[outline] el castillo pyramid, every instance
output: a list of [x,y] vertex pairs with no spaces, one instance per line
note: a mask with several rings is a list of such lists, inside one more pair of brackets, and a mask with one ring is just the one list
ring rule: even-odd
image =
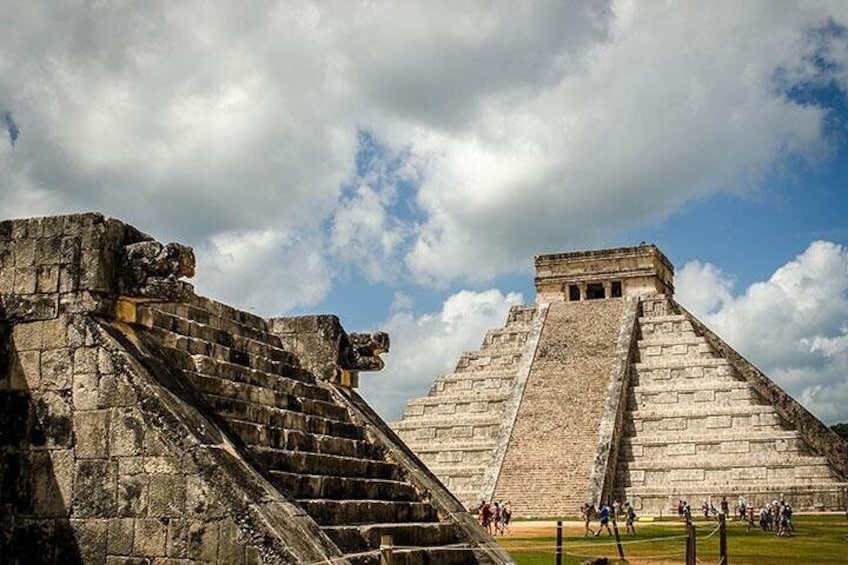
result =
[[503,328],[488,332],[479,351],[463,354],[452,373],[437,377],[426,397],[409,401],[402,420],[392,425],[399,435],[468,508],[475,507],[481,499],[509,501],[518,517],[576,515],[581,503],[612,499],[629,500],[643,513],[673,513],[679,498],[696,506],[706,499],[743,496],[754,505],[785,497],[798,510],[844,510],[848,504],[848,445],[673,299],[673,266],[655,245],[644,246],[539,256],[535,258],[537,304],[512,308]]
[[199,296],[183,278],[194,275],[193,250],[178,244],[164,244],[122,222],[95,213],[0,222],[0,564],[201,565],[315,564],[360,565],[380,563],[383,536],[391,536],[395,565],[513,563],[355,391],[360,371],[381,369],[380,353],[389,347],[387,334],[348,334],[334,315],[266,319]]

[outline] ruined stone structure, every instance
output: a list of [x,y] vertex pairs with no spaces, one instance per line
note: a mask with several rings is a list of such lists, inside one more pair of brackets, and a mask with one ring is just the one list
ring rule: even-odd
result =
[[380,536],[393,535],[395,564],[511,563],[455,499],[353,390],[359,371],[383,367],[378,355],[390,346],[387,334],[347,334],[334,316],[265,319],[195,295],[192,286],[181,279],[194,273],[193,251],[178,244],[162,245],[129,225],[96,213],[0,222],[0,562],[14,564],[244,564],[379,563]]
[[797,510],[844,510],[848,501],[848,445],[673,300],[673,266],[654,245],[536,257],[537,305],[512,308],[504,328],[488,332],[479,351],[462,355],[454,372],[437,378],[426,397],[409,401],[404,417],[392,427],[468,508],[485,499],[509,500],[517,516],[573,516],[582,503],[617,498],[630,500],[644,513],[667,513],[683,498],[696,506],[709,498],[743,496],[755,504],[786,496]]

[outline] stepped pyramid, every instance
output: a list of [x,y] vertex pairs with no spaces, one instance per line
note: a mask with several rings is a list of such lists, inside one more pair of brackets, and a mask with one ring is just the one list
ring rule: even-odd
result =
[[334,316],[265,319],[199,296],[180,278],[194,275],[193,251],[178,244],[163,245],[132,227],[98,213],[0,222],[0,556],[2,563],[109,564],[379,564],[381,536],[391,535],[395,544],[394,563],[409,565],[513,562],[352,388],[360,370],[380,369],[379,353],[389,347],[386,334],[347,334]]
[[614,498],[632,501],[642,513],[672,513],[680,498],[698,506],[702,500],[742,496],[756,504],[786,496],[798,510],[843,510],[848,504],[848,445],[682,307],[673,300],[673,266],[656,246],[643,245],[636,247],[536,256],[537,305],[512,308],[504,328],[487,333],[480,351],[463,354],[452,373],[438,377],[426,397],[409,401],[403,417],[392,428],[467,507],[474,508],[482,499],[510,501],[516,516],[530,517],[575,515],[582,503]]

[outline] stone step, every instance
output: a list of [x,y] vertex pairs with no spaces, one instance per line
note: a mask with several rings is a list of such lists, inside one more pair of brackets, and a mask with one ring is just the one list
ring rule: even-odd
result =
[[192,355],[195,362],[196,371],[205,374],[229,380],[259,384],[268,388],[273,388],[272,382],[276,376],[296,380],[312,384],[316,383],[313,375],[305,370],[281,363],[271,362],[267,366],[270,370],[262,370],[243,365],[216,359],[202,355]]
[[404,501],[303,499],[296,502],[321,526],[363,525],[367,524],[384,523],[439,522],[437,510],[429,503]]
[[[328,391],[315,386],[301,385],[299,392],[306,392],[306,394],[300,395],[261,386],[252,385],[204,375],[197,373],[190,373],[189,377],[200,392],[217,397],[234,398],[255,404],[329,418],[340,421],[348,421],[348,415],[345,408],[331,402]],[[319,399],[314,396],[324,397]]]
[[[342,422],[349,422],[349,416],[345,407],[331,402],[293,395],[285,393],[280,393],[264,387],[243,388],[243,387],[233,391],[240,394],[227,394],[230,390],[222,390],[223,394],[207,390],[201,391],[211,398],[223,398],[232,399],[248,403],[253,406],[262,406],[272,409],[278,409],[305,414]],[[203,384],[208,384],[208,380]]]
[[665,357],[641,359],[640,362],[633,364],[638,373],[644,370],[673,369],[695,367],[701,367],[705,368],[710,367],[724,367],[733,368],[726,359],[714,357],[695,357],[691,358],[677,357]]
[[332,397],[330,391],[317,384],[312,384],[273,375],[271,379],[266,375],[262,375],[258,380],[247,382],[225,379],[192,371],[186,371],[195,388],[201,392],[250,400],[257,403],[269,405],[270,399],[282,396],[292,396],[302,399],[325,402],[331,402]]
[[667,347],[676,346],[707,345],[706,339],[693,333],[667,333],[648,335],[644,335],[636,342],[641,352],[644,348],[650,347],[663,346]]
[[697,335],[691,321],[685,316],[679,315],[650,318],[640,317],[638,323],[640,339],[651,339],[663,336],[695,336]]
[[634,394],[640,396],[670,392],[691,393],[706,391],[716,391],[749,390],[749,385],[745,380],[725,377],[705,377],[682,379],[659,379],[648,382],[635,383],[630,387]]
[[368,477],[348,477],[291,473],[279,471],[270,471],[271,480],[273,484],[296,499],[337,499],[404,501],[416,501],[420,496],[411,484],[399,481],[379,479]]
[[509,397],[509,390],[493,389],[495,390],[469,391],[465,394],[454,395],[438,394],[414,399],[407,402],[407,407],[416,406],[433,406],[445,404],[451,404],[456,405],[477,402],[501,402]]
[[422,461],[429,467],[437,465],[487,465],[491,460],[493,444],[489,449],[482,450],[478,450],[431,452],[420,452],[410,445]]
[[214,396],[209,394],[203,396],[209,405],[227,420],[240,421],[276,428],[353,439],[362,439],[362,433],[360,428],[348,421],[332,419],[306,414],[300,412],[268,407],[243,401],[235,398]]
[[[630,499],[635,496],[646,497],[653,497],[666,496],[675,502],[679,499],[689,500],[693,507],[693,516],[696,510],[701,515],[698,503],[708,498],[713,498],[714,504],[719,506],[715,499],[725,495],[735,505],[737,495],[742,495],[749,499],[753,497],[755,503],[761,503],[767,500],[779,499],[785,496],[790,497],[790,503],[792,495],[807,491],[838,491],[842,488],[848,487],[848,483],[839,483],[828,481],[810,481],[802,485],[794,481],[788,482],[775,481],[766,483],[763,482],[747,485],[741,490],[727,483],[696,483],[683,489],[679,486],[646,486],[624,489]],[[765,493],[774,493],[766,498],[758,498]]]
[[537,310],[537,306],[525,305],[520,306],[515,306],[511,307],[507,317],[506,326],[509,327],[515,324],[529,325],[535,317]]
[[[698,402],[684,405],[671,404],[661,409],[643,409],[631,410],[632,421],[680,419],[697,419],[727,417],[753,417],[761,415],[776,415],[774,408],[769,405],[757,405],[753,404],[741,405],[720,405],[704,403],[701,407]],[[708,427],[713,428],[718,426],[713,425]]]
[[395,431],[406,442],[431,441],[441,441],[448,442],[472,440],[484,441],[497,439],[500,428],[500,423],[477,423],[470,425],[463,423],[452,423],[445,421],[450,419],[441,418],[436,425],[431,422],[414,422],[410,423],[405,420],[397,423]]
[[295,451],[304,451],[348,457],[371,459],[382,459],[382,452],[371,443],[357,439],[327,435],[322,435],[295,430],[269,426],[254,423],[230,419],[228,424],[235,434],[248,446],[268,447],[272,448]]
[[442,463],[428,465],[428,469],[439,477],[444,481],[444,477],[460,478],[464,477],[472,479],[477,479],[481,478],[488,467],[488,463],[470,464],[458,464],[454,465]]
[[480,351],[489,351],[497,347],[504,346],[506,350],[523,349],[529,334],[529,326],[526,328],[522,327],[518,328],[514,327],[510,328],[508,327],[490,330],[485,334]]
[[303,475],[316,474],[339,477],[354,477],[371,478],[395,481],[402,481],[404,477],[404,471],[395,464],[380,460],[370,459],[365,459],[299,451],[286,450],[255,446],[247,448],[251,455],[262,464],[265,469]]
[[[299,364],[298,359],[290,352],[283,349],[279,337],[269,334],[263,337],[268,341],[261,341],[236,334],[232,334],[208,325],[204,325],[188,320],[183,323],[176,323],[178,319],[174,318],[174,323],[164,326],[155,326],[150,330],[158,334],[163,341],[174,340],[181,349],[227,361],[243,364],[253,358],[265,359],[295,366]],[[175,329],[169,329],[169,325]]]
[[716,354],[712,347],[702,338],[693,337],[688,340],[681,339],[676,334],[673,340],[668,339],[658,340],[642,340],[638,342],[637,346],[639,353],[640,359],[642,363],[651,363],[653,358],[683,358],[687,360],[705,358],[715,358]]
[[412,427],[417,428],[423,425],[438,427],[452,427],[468,425],[485,425],[500,424],[502,417],[501,413],[479,412],[465,412],[451,418],[446,418],[442,415],[433,414],[409,416],[398,422],[399,429],[403,429]]
[[819,467],[828,468],[827,461],[824,457],[808,455],[799,455],[792,453],[760,452],[758,453],[749,453],[743,458],[733,454],[723,457],[694,457],[690,455],[666,456],[658,459],[638,458],[632,461],[626,461],[627,467],[631,474],[636,470],[645,471],[663,471],[667,472],[690,471],[746,469],[753,470],[757,468],[770,469],[788,468],[797,469],[804,467]]
[[745,406],[757,404],[753,393],[745,386],[740,387],[722,387],[702,388],[698,390],[686,390],[680,391],[670,390],[651,392],[646,393],[640,390],[635,390],[628,405],[630,410],[662,410],[668,407],[680,405],[691,408],[693,413],[698,413],[710,407],[736,405]]
[[496,443],[494,439],[486,439],[488,440],[465,441],[459,441],[447,443],[436,441],[420,441],[415,444],[415,450],[416,454],[441,452],[464,451],[491,451]]
[[357,553],[380,548],[381,536],[388,535],[392,536],[393,545],[418,547],[425,546],[441,546],[453,544],[459,541],[458,537],[457,526],[451,523],[429,522],[414,523],[381,523],[356,526],[325,526],[320,529],[345,553]]
[[641,308],[643,313],[643,316],[648,318],[653,317],[661,317],[675,314],[675,308],[670,299],[665,295],[657,295],[655,296],[647,296],[640,297]]
[[[483,557],[478,556],[474,548],[466,544],[452,544],[454,545],[428,548],[419,548],[413,549],[405,548],[393,550],[392,565],[472,565],[480,563],[490,563],[491,561]],[[367,554],[354,554],[347,556],[351,565],[380,565],[381,561],[379,551],[373,550]]]
[[651,366],[645,365],[637,366],[633,379],[633,383],[640,386],[666,384],[673,385],[679,383],[683,386],[689,381],[696,382],[703,379],[708,383],[719,381],[730,382],[739,381],[733,366],[728,363],[715,362],[703,363],[708,358],[699,358],[697,362],[688,365],[683,363],[672,366]]
[[659,326],[665,324],[673,324],[681,322],[689,322],[688,317],[682,314],[670,313],[667,314],[659,315],[641,316],[637,319],[640,326],[648,325],[653,326]]
[[654,445],[622,445],[618,459],[622,461],[631,461],[642,458],[652,460],[687,455],[699,458],[724,457],[730,457],[743,460],[751,453],[758,453],[765,450],[796,456],[803,456],[809,453],[800,439],[786,440],[779,439],[775,440],[764,440],[753,442],[745,440],[723,441],[716,441],[711,443],[697,442],[676,443],[672,441],[666,444]]
[[469,382],[473,383],[478,381],[490,379],[497,379],[508,380],[514,378],[515,369],[511,367],[495,367],[487,370],[455,372],[445,374],[440,376],[436,379],[435,383],[444,382]]
[[183,347],[201,350],[215,346],[224,347],[245,354],[268,357],[272,359],[285,360],[297,365],[297,359],[289,352],[285,350],[279,337],[269,332],[233,324],[217,324],[213,325],[151,309],[153,321],[153,331],[160,332],[164,340],[179,340]]
[[483,352],[467,352],[463,353],[456,365],[455,372],[472,372],[484,370],[488,370],[491,368],[513,368],[517,366],[522,356],[523,349],[516,348],[513,352],[501,352],[490,354]]
[[433,396],[442,395],[464,394],[489,391],[494,392],[508,393],[512,388],[515,378],[515,370],[508,372],[481,372],[476,374],[473,378],[451,379],[437,380],[431,387],[428,394]]
[[231,334],[240,335],[261,341],[265,341],[264,337],[270,334],[267,321],[263,318],[203,297],[195,296],[190,302],[170,303],[158,303],[139,306],[139,308],[150,308],[154,314],[154,323],[156,323],[155,312],[160,312],[180,319],[189,320],[216,328]]
[[756,431],[748,431],[742,432],[734,431],[693,433],[682,435],[677,432],[671,432],[664,434],[642,434],[624,438],[624,444],[647,446],[654,445],[663,445],[671,443],[680,444],[708,444],[720,442],[739,441],[748,441],[754,443],[776,441],[791,441],[800,440],[799,432],[792,430],[783,430],[770,432]]
[[426,417],[432,415],[453,416],[462,419],[468,414],[485,413],[500,413],[504,404],[508,398],[508,394],[501,391],[484,393],[459,395],[451,398],[446,395],[420,398],[409,402],[404,414],[404,418]]
[[[301,419],[312,418],[329,421],[329,425],[337,423],[350,424],[350,418],[344,406],[335,405],[321,401],[294,398],[289,406],[271,406],[231,396],[221,396],[205,392],[204,397],[208,403],[221,411],[221,413],[239,420],[247,421],[270,426],[303,430],[303,426],[296,426],[288,425],[294,413]],[[330,432],[325,435],[335,435]]]

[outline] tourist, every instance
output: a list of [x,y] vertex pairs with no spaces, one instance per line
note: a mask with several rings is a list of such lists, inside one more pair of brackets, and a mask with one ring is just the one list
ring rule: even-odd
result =
[[725,517],[729,517],[729,504],[725,496],[723,496],[720,503],[721,512]]
[[790,536],[793,530],[791,520],[792,511],[791,506],[783,501],[781,500],[778,517],[778,536]]
[[684,515],[683,502],[680,498],[678,501],[677,510],[679,519],[683,519]]
[[588,503],[584,503],[581,507],[580,512],[585,524],[585,528],[584,537],[588,536],[590,532],[594,535],[596,533],[590,527],[590,523],[594,516],[595,512],[594,506]]
[[769,524],[769,513],[770,511],[768,502],[761,507],[759,519],[759,523],[762,531],[767,531],[770,529]]
[[626,519],[626,533],[636,535],[634,523],[636,517],[636,513],[634,507],[629,501],[625,501],[624,505],[625,509]]
[[502,528],[502,510],[499,502],[495,501],[494,504],[493,517],[493,521],[494,535],[499,535],[503,533]]
[[753,504],[749,504],[747,509],[748,515],[747,517],[748,519],[747,531],[750,532],[754,527],[754,508]]
[[491,528],[492,510],[489,504],[484,500],[483,500],[480,507],[479,514],[479,518],[481,526],[490,534],[492,533]]
[[611,509],[605,502],[601,502],[598,509],[600,523],[598,531],[594,534],[595,537],[599,536],[604,527],[606,527],[609,536],[612,536],[612,532],[609,526],[609,522]]
[[502,504],[501,510],[502,524],[502,532],[504,533],[508,532],[511,519],[511,508],[510,503],[511,502],[507,501]]

